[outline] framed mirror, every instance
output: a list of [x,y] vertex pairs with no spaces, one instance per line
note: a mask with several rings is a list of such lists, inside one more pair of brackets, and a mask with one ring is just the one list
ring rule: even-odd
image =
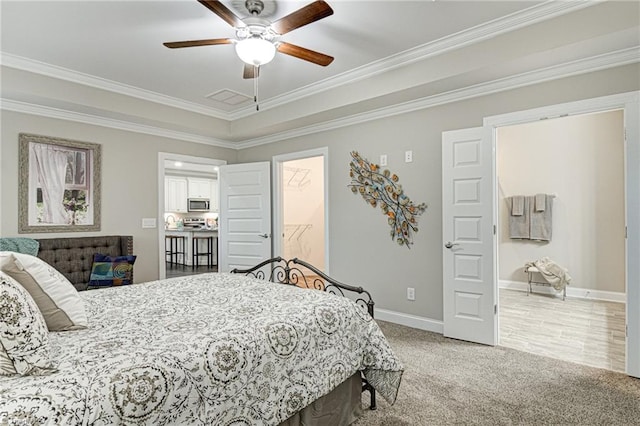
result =
[[100,231],[101,197],[101,145],[97,144],[29,134],[19,134],[19,233],[77,232]]

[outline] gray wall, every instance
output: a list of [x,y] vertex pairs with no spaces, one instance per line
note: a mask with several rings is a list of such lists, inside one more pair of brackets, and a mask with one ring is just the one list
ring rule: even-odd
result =
[[[159,251],[157,229],[141,229],[141,218],[155,218],[158,214],[158,152],[167,152],[220,159],[232,163],[236,161],[237,151],[192,143],[91,125],[19,113],[3,111],[1,119],[0,172],[0,208],[2,212],[0,226],[0,237],[25,236],[39,238],[103,235],[134,235],[134,252],[138,255],[135,267],[135,281],[140,282],[158,279],[158,256]],[[18,234],[18,133],[30,133],[102,144],[102,194],[101,231],[94,233],[42,234]],[[162,225],[162,218],[158,218],[159,224]]]
[[[497,160],[500,235],[499,246],[499,280],[527,282],[523,267],[525,263],[547,256],[569,270],[572,277],[571,287],[625,293],[625,281],[624,114],[622,110],[566,117],[500,128],[497,135]],[[537,193],[556,194],[553,204],[553,232],[551,242],[511,239],[508,234],[509,209],[506,197],[514,195],[533,195]]]
[[[370,289],[377,303],[377,307],[437,320],[442,320],[441,135],[443,131],[480,126],[484,117],[561,103],[636,90],[640,89],[639,68],[637,64],[586,74],[395,116],[311,135],[241,150],[237,162],[268,161],[275,155],[326,146],[329,148],[329,192],[330,196],[329,221],[329,263],[332,276],[342,281],[362,285]],[[372,162],[378,163],[380,154],[388,154],[388,169],[397,174],[406,194],[416,203],[425,202],[430,206],[419,220],[419,229],[411,249],[399,246],[389,238],[389,226],[379,209],[374,209],[349,190],[349,153],[355,150]],[[416,301],[406,301],[406,289],[410,286],[416,288]],[[413,150],[413,163],[403,163],[405,150]]]
[[[0,236],[17,236],[18,133],[25,132],[103,144],[102,183],[102,229],[97,235],[130,234],[134,236],[136,254],[140,255],[136,268],[136,282],[158,278],[158,253],[157,230],[140,228],[142,217],[157,217],[157,152],[170,152],[221,159],[231,163],[239,162],[270,161],[273,155],[329,146],[330,200],[329,262],[332,275],[345,282],[364,285],[372,291],[378,307],[437,320],[442,320],[441,174],[441,132],[448,130],[480,126],[484,117],[509,112],[640,89],[638,64],[573,77],[391,117],[262,146],[236,151],[68,121],[3,111],[0,152]],[[348,164],[351,150],[356,150],[371,161],[378,163],[380,153],[388,155],[389,169],[398,175],[407,195],[417,203],[426,202],[430,206],[419,220],[419,231],[410,250],[391,241],[385,217],[349,190]],[[407,286],[416,287],[416,301],[406,301]],[[405,150],[413,150],[413,163],[403,163]]]

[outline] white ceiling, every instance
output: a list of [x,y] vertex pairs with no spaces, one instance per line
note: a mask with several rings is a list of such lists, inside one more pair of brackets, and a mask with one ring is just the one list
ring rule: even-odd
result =
[[[168,50],[162,42],[229,37],[235,37],[233,28],[195,0],[170,1],[2,1],[2,51],[35,60],[211,107],[231,110],[226,105],[207,99],[207,95],[226,89],[253,97],[253,82],[242,78],[243,63],[238,59],[232,44]],[[282,40],[334,56],[336,60],[326,68],[281,54],[262,70],[259,89],[262,99],[278,96],[388,57],[392,55],[530,6],[536,2],[482,1],[328,1],[335,13],[331,16],[286,34]],[[264,17],[270,20],[282,17],[310,2],[277,1],[266,8],[274,14]],[[239,16],[244,18],[248,15],[243,1],[223,2]]]
[[[206,97],[223,89],[253,98],[253,80],[242,79],[242,64],[231,45],[170,49],[163,46],[162,42],[227,37],[234,37],[234,29],[195,0],[165,1],[3,1],[1,5],[1,48],[4,66],[23,69],[34,68],[47,75],[65,75],[68,81],[93,79],[91,84],[117,88],[120,93],[131,91],[148,97],[159,96],[163,101],[227,121],[226,132],[191,129],[193,133],[232,140],[244,140],[332,119],[341,114],[340,108],[358,101],[329,105],[311,95],[324,92],[329,84],[348,79],[352,87],[345,86],[344,94],[357,95],[359,76],[374,76],[400,62],[404,65],[455,49],[446,41],[462,39],[468,34],[480,37],[484,28],[508,32],[507,24],[517,28],[546,19],[543,13],[535,14],[555,2],[523,1],[425,1],[327,0],[334,11],[333,15],[284,35],[281,40],[334,56],[336,60],[326,68],[281,54],[263,68],[259,80],[260,101],[266,108],[257,113],[250,101],[237,105],[227,105]],[[441,88],[417,84],[407,87],[377,87],[360,107],[372,109],[469,85],[500,76],[496,69],[469,66],[462,74],[451,73],[451,78],[438,77]],[[124,111],[91,111],[91,105],[45,99],[38,93],[26,93],[2,82],[2,98],[36,103],[95,114],[152,125],[160,125],[147,118],[135,117]],[[571,58],[574,48],[552,52],[529,52],[524,60],[503,62],[500,71],[518,73]],[[637,43],[637,32],[627,33],[616,27],[603,42],[595,45],[586,40],[578,51],[585,58],[588,46],[597,54]],[[306,4],[310,1],[268,1],[263,17],[274,21]],[[272,118],[264,110],[276,103],[281,106],[305,98],[309,100],[308,111]],[[247,16],[243,0],[224,0],[224,4],[241,17]],[[184,131],[188,125],[166,124],[173,130]],[[583,6],[555,6],[555,17],[563,7],[579,10]],[[255,117],[252,127],[241,121],[247,117]],[[294,118],[298,121],[296,125],[285,123]],[[527,46],[510,46],[515,51]]]

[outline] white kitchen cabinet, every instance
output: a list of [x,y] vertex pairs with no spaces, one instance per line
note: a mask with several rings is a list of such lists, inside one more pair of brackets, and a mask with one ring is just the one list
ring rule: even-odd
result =
[[192,178],[187,178],[188,184],[188,198],[198,198],[211,199],[211,194],[212,180],[204,178]]
[[168,176],[165,179],[165,211],[168,212],[187,213],[187,178]]

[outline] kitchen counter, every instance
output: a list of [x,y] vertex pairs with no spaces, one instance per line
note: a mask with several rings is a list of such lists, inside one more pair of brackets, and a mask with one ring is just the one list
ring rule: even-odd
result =
[[193,232],[200,233],[212,233],[216,235],[218,234],[218,230],[216,229],[195,229],[191,231]]
[[165,229],[165,233],[188,233],[192,232],[197,233],[209,233],[216,234],[213,236],[217,236],[219,230],[215,229],[186,229],[186,228],[181,230],[175,229]]

